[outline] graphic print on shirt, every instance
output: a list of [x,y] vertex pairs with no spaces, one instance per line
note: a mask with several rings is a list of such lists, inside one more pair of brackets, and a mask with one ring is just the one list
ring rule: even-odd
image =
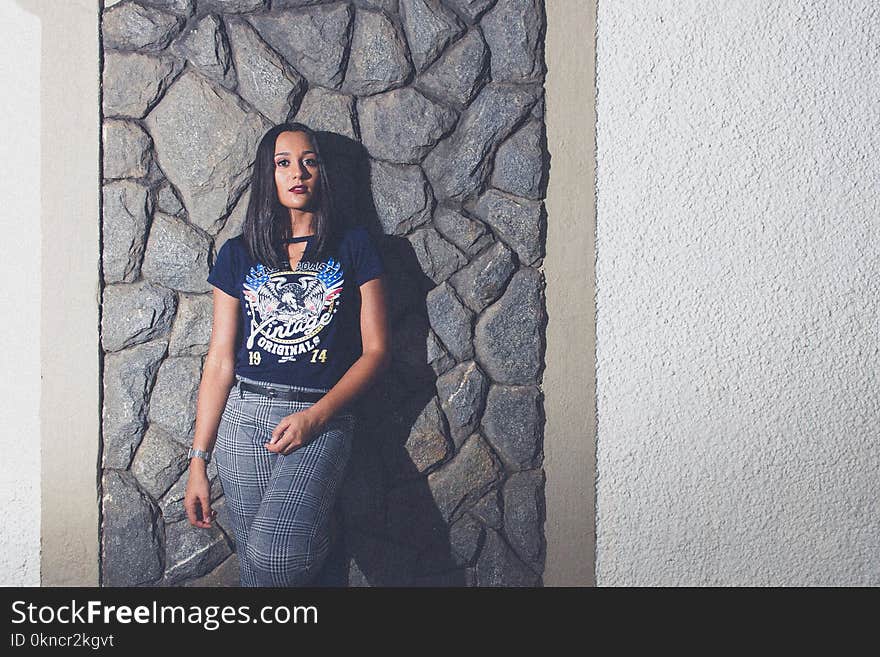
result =
[[[244,284],[244,295],[247,303],[250,326],[246,344],[247,350],[252,350],[255,345],[264,351],[279,357],[278,362],[296,361],[296,356],[314,350],[321,341],[320,333],[332,320],[339,308],[344,277],[341,263],[331,258],[327,262],[319,263],[300,262],[295,271],[267,268],[260,264],[251,267]],[[252,364],[259,364],[259,352],[256,359]]]

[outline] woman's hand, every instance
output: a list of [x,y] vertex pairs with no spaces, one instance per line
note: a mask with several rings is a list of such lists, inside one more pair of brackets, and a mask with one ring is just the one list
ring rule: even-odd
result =
[[[205,464],[195,465],[191,464],[184,500],[184,506],[187,517],[191,525],[201,528],[210,528],[217,512],[210,508],[210,484],[207,477]],[[195,457],[193,461],[200,460]]]
[[309,442],[323,430],[323,424],[310,408],[287,416],[280,421],[273,431],[271,440],[264,445],[269,451],[286,455]]

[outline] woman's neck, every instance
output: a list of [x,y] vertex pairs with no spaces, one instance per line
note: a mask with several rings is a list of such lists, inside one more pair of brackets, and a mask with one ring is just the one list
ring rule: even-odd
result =
[[291,235],[294,237],[306,236],[314,234],[314,213],[310,212],[295,212],[291,211],[290,223],[291,229]]

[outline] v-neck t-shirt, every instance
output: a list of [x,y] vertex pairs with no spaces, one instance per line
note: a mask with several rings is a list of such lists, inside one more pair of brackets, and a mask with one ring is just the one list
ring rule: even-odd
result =
[[360,285],[382,275],[385,271],[379,250],[366,227],[358,226],[345,229],[331,254],[320,260],[314,257],[311,247],[313,235],[292,239],[308,243],[297,266],[276,268],[251,260],[241,234],[230,238],[221,247],[207,279],[209,283],[239,300],[240,309],[238,326],[235,373],[248,378],[289,385],[331,389],[362,353],[360,326]]

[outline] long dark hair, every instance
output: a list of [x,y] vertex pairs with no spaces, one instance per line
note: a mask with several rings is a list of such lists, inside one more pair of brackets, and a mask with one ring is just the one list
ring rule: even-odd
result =
[[317,206],[314,210],[315,216],[315,237],[309,245],[309,254],[320,259],[336,241],[341,228],[333,202],[333,185],[330,179],[330,168],[323,159],[316,132],[301,122],[286,122],[271,127],[261,139],[257,148],[250,187],[250,195],[242,230],[242,236],[251,257],[258,262],[275,267],[288,267],[288,252],[283,240],[292,236],[289,211],[279,201],[276,187],[274,154],[277,136],[284,131],[300,131],[306,133],[312,141],[320,169]]

